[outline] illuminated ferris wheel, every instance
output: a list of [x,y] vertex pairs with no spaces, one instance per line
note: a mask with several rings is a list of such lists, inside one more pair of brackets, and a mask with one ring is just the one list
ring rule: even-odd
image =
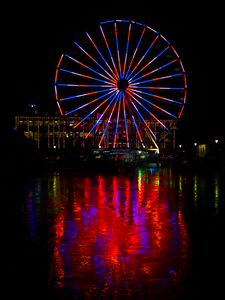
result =
[[101,23],[95,28],[91,28],[90,33],[86,32],[80,40],[74,41],[69,52],[61,55],[56,69],[55,80],[55,95],[60,114],[64,116],[74,116],[73,128],[78,131],[82,129],[84,139],[93,139],[99,148],[136,147],[147,149],[158,149],[157,137],[152,127],[152,123],[156,124],[164,129],[169,131],[163,120],[178,120],[182,115],[186,100],[187,87],[185,70],[179,56],[174,48],[168,40],[158,32],[150,27],[138,22],[127,20],[110,20]]

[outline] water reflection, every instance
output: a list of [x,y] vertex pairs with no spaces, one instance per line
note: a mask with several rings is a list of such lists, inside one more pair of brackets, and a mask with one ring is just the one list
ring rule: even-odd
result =
[[220,197],[220,181],[218,175],[208,178],[195,175],[175,174],[168,168],[158,170],[150,169],[139,169],[131,174],[88,174],[64,173],[56,172],[44,177],[37,178],[28,189],[25,204],[27,223],[30,239],[40,239],[42,225],[47,223],[48,237],[48,246],[51,253],[48,283],[48,288],[55,293],[60,291],[68,294],[75,299],[136,299],[140,297],[147,299],[178,299],[184,299],[184,290],[191,278],[192,271],[191,258],[193,245],[190,234],[190,215],[196,215],[199,209],[204,212],[206,207],[211,209],[212,213],[218,212]]

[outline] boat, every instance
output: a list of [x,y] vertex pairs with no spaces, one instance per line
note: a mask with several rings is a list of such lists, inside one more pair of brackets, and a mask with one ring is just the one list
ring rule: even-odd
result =
[[99,166],[103,166],[104,168],[109,167],[126,167],[151,166],[160,167],[159,154],[155,151],[138,149],[122,148],[113,148],[111,149],[92,149],[92,153],[85,159],[90,163]]

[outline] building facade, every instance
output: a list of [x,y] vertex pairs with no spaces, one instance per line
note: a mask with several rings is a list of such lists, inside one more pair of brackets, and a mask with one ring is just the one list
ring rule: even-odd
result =
[[[26,137],[34,142],[37,149],[72,149],[80,147],[90,147],[97,148],[102,137],[102,133],[104,129],[104,123],[101,130],[94,130],[90,135],[89,129],[94,120],[90,118],[78,126],[74,126],[74,124],[78,124],[80,121],[79,117],[47,116],[40,116],[37,115],[33,116],[15,116],[15,129],[23,133]],[[149,121],[149,126],[154,134],[157,138],[157,144],[160,151],[170,150],[175,149],[176,143],[176,132],[177,126],[176,121],[166,120],[162,120],[161,122],[166,126],[161,125],[157,122]],[[129,148],[141,148],[142,146],[138,137],[138,134],[131,123],[128,128],[131,137],[129,144]],[[112,138],[115,128],[112,124],[105,133],[104,140],[104,148],[113,148]],[[127,144],[124,138],[125,134],[124,132],[119,132],[116,148],[127,148]],[[147,146],[146,149],[151,149],[152,146],[151,141],[146,133],[144,137],[144,141]]]

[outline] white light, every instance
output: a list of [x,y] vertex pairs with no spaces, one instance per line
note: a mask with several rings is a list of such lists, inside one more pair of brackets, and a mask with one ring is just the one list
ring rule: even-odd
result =
[[215,139],[215,143],[218,143],[219,142],[218,139]]

